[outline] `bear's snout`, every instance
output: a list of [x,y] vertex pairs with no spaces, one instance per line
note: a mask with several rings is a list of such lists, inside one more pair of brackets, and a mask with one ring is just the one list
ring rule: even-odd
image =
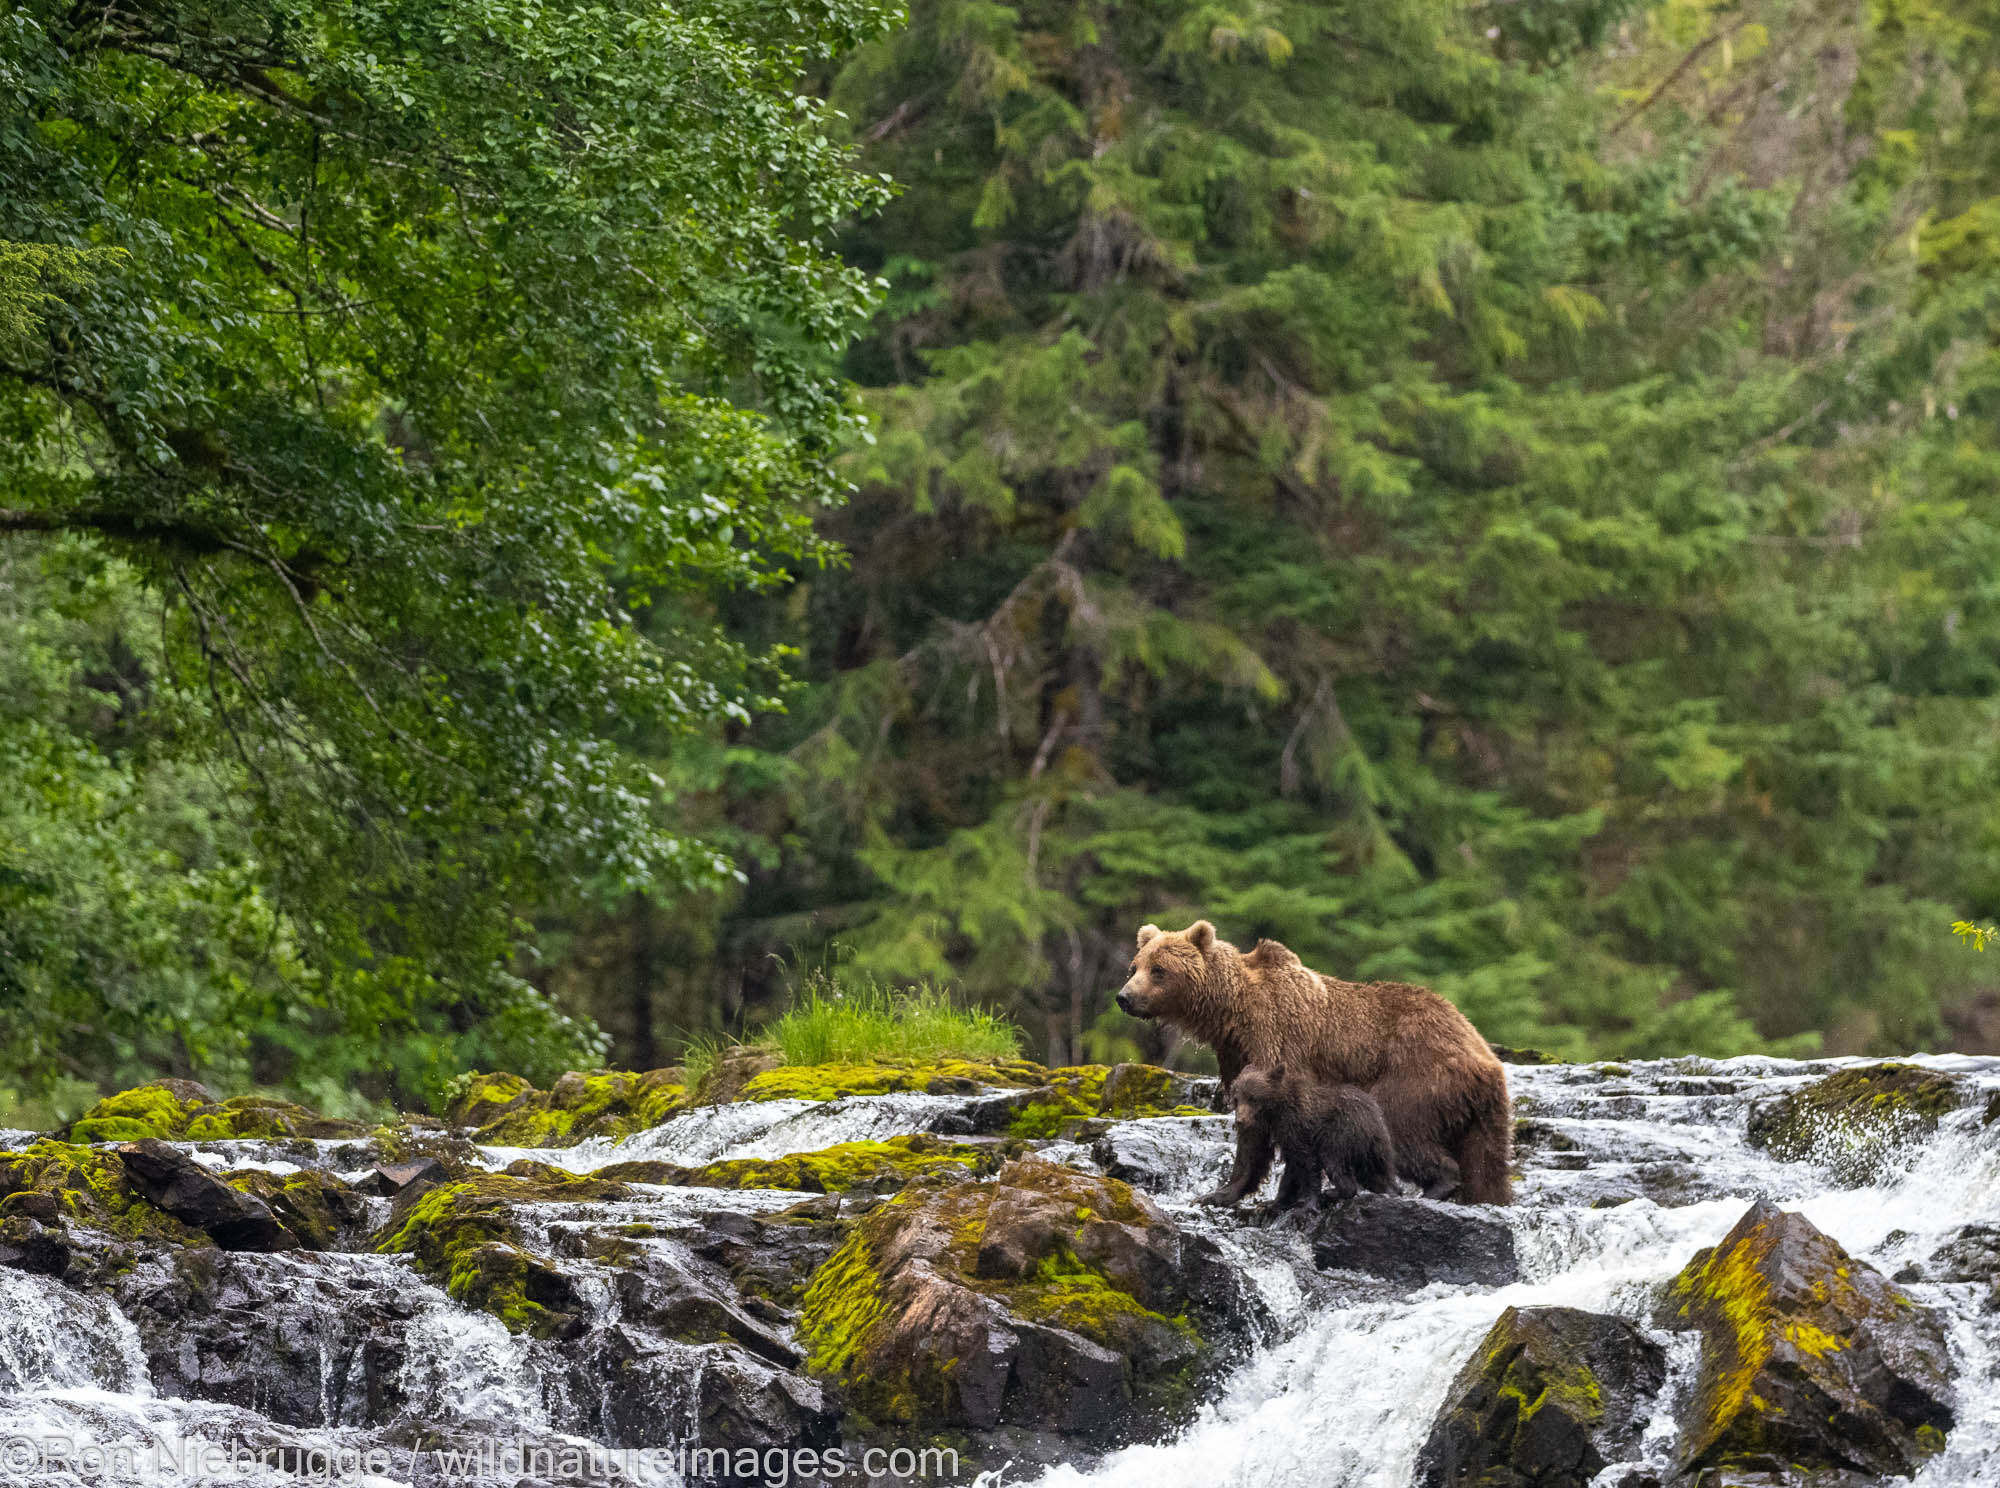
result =
[[1133,1000],[1128,990],[1122,988],[1116,996],[1115,1000],[1120,1010],[1130,1015],[1135,1015],[1136,1011]]

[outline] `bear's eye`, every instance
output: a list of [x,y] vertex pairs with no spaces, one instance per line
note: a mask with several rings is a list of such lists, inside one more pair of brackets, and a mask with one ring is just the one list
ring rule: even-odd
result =
[[1156,982],[1164,981],[1165,977],[1165,972],[1163,967],[1156,966],[1151,969],[1151,979]]

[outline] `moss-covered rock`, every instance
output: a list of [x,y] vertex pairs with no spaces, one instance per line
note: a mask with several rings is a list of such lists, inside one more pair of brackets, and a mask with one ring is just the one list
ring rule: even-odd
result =
[[1877,1180],[1909,1147],[1936,1131],[1941,1118],[1964,1103],[1967,1089],[1958,1078],[1910,1064],[1884,1063],[1841,1070],[1753,1108],[1748,1123],[1747,1138],[1785,1161],[1811,1161],[1827,1168],[1836,1181],[1852,1187]]
[[[972,1094],[984,1088],[1026,1088],[1046,1081],[1048,1070],[1030,1061],[1014,1059],[975,1061],[948,1059],[926,1063],[894,1061],[863,1064],[778,1065],[751,1076],[729,1098],[742,1101],[793,1099],[824,1101],[851,1096],[911,1092],[939,1094]],[[710,1086],[703,1085],[704,1097],[710,1093]]]
[[[41,1139],[20,1152],[0,1153],[0,1202],[14,1209],[105,1231],[124,1239],[181,1245],[208,1243],[208,1236],[165,1213],[144,1198],[131,1182],[117,1151]],[[51,1214],[30,1195],[39,1195],[55,1208]]]
[[252,1094],[215,1102],[204,1087],[189,1081],[163,1080],[105,1097],[70,1124],[65,1135],[78,1145],[154,1139],[200,1141],[245,1139],[342,1138],[361,1135],[366,1129],[357,1123],[326,1118],[292,1102]]
[[284,1175],[254,1169],[228,1175],[227,1182],[233,1187],[262,1201],[307,1250],[332,1251],[347,1248],[367,1223],[369,1211],[364,1197],[330,1174],[310,1169]]
[[641,1073],[618,1071],[569,1072],[544,1092],[517,1075],[498,1073],[464,1076],[451,1090],[444,1117],[451,1126],[473,1129],[482,1144],[527,1147],[564,1147],[597,1137],[614,1139],[661,1124],[686,1105],[685,1073],[677,1067]]
[[572,1286],[553,1263],[527,1249],[519,1211],[536,1203],[619,1199],[631,1195],[626,1185],[598,1179],[565,1176],[557,1181],[491,1174],[431,1188],[409,1205],[374,1248],[381,1253],[412,1255],[418,1268],[464,1305],[490,1312],[512,1330],[543,1337],[568,1335],[576,1329],[576,1306]]
[[894,1192],[919,1175],[936,1174],[959,1178],[983,1177],[997,1170],[1009,1153],[994,1143],[954,1142],[926,1133],[840,1144],[819,1150],[769,1159],[730,1159],[690,1168],[649,1160],[611,1165],[597,1171],[596,1177],[620,1181],[731,1189],[764,1189],[822,1193],[861,1191],[876,1193]]
[[1453,1383],[1417,1461],[1417,1488],[1461,1488],[1465,1485],[1533,1484],[1538,1488],[1585,1488],[1609,1463],[1632,1461],[1665,1372],[1665,1352],[1625,1320],[1566,1308],[1509,1308],[1477,1347]]
[[1870,1266],[1852,1257],[1803,1217],[1760,1200],[1718,1245],[1699,1253],[1671,1284],[1657,1320],[1667,1328],[1700,1330],[1702,1362],[1678,1444],[1680,1466],[1691,1477],[1710,1471],[1842,1470],[1877,1475],[1907,1475],[1941,1447],[1952,1423],[1947,1346],[1937,1319]]
[[1181,1402],[1206,1348],[1189,1316],[1178,1233],[1151,1201],[1122,1184],[1028,1158],[1009,1162],[989,1184],[919,1182],[860,1222],[808,1286],[800,1328],[813,1371],[839,1381],[848,1399],[876,1425],[985,1430],[1004,1423],[1100,1436],[1148,1427]]

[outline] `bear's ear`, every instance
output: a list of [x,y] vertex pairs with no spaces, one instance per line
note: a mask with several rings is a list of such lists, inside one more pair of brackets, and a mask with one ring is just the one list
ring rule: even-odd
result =
[[1268,1073],[1268,1078],[1274,1083],[1282,1083],[1285,1078],[1285,1067],[1282,1063],[1271,1067]]
[[1211,923],[1205,920],[1196,921],[1185,933],[1189,941],[1198,952],[1206,954],[1215,942],[1216,937],[1214,928]]
[[1148,923],[1140,927],[1137,933],[1137,947],[1142,949],[1162,933],[1157,925]]

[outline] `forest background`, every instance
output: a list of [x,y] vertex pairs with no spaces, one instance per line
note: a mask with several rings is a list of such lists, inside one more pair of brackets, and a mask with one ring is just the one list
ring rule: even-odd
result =
[[1278,938],[1324,971],[1430,983],[1494,1038],[1573,1056],[2000,1049],[2000,975],[1948,928],[2000,914],[2000,12],[1993,0],[1100,0],[606,3],[553,13],[521,0],[12,0],[0,27],[0,1122],[41,1119],[160,1073],[291,1091],[332,1112],[429,1099],[461,1069],[666,1064],[690,1041],[755,1034],[801,980],[942,987],[1013,1018],[1048,1062],[1178,1056],[1109,1004],[1142,920]]

